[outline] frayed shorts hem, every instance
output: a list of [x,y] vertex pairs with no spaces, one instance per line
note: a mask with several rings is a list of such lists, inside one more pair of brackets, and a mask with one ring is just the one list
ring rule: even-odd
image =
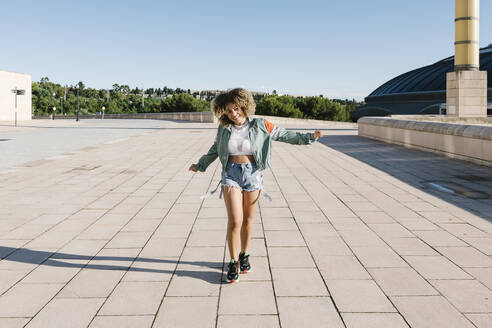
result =
[[262,190],[262,188],[261,187],[253,188],[243,188],[234,182],[232,183],[229,182],[231,181],[225,181],[227,182],[222,182],[222,189],[223,191],[224,187],[233,187],[241,190],[242,191],[252,192],[253,191]]

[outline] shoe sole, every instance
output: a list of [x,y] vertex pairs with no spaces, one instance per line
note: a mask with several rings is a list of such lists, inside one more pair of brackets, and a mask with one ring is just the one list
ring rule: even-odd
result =
[[226,282],[230,283],[239,282],[239,278],[235,280],[234,279],[230,280],[226,278]]
[[248,270],[245,270],[239,272],[242,274],[246,274],[252,272],[252,269]]

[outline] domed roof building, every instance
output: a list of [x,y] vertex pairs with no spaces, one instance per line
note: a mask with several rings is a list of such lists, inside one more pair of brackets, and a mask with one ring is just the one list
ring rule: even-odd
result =
[[[407,115],[422,114],[439,114],[440,110],[445,108],[446,98],[446,73],[454,71],[454,56],[451,56],[435,63],[431,65],[416,69],[400,75],[385,83],[365,98],[365,104],[357,108],[351,115],[352,120],[354,121],[363,116]],[[480,71],[488,71],[488,88],[487,92],[488,104],[488,115],[492,115],[492,43],[488,47],[480,48]]]

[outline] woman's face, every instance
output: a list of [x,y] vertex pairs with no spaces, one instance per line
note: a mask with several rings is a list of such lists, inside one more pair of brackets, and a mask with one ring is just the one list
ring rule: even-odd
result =
[[245,122],[246,118],[241,108],[239,108],[236,104],[232,103],[228,103],[226,106],[226,114],[229,119],[235,124],[237,125],[241,125]]

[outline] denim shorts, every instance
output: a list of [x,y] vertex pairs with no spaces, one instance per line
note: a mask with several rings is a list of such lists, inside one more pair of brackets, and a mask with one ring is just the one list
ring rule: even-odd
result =
[[228,162],[225,171],[222,175],[222,186],[230,186],[239,188],[244,191],[251,191],[258,190],[263,188],[262,174],[257,168],[256,164],[250,163],[240,164],[232,162]]

